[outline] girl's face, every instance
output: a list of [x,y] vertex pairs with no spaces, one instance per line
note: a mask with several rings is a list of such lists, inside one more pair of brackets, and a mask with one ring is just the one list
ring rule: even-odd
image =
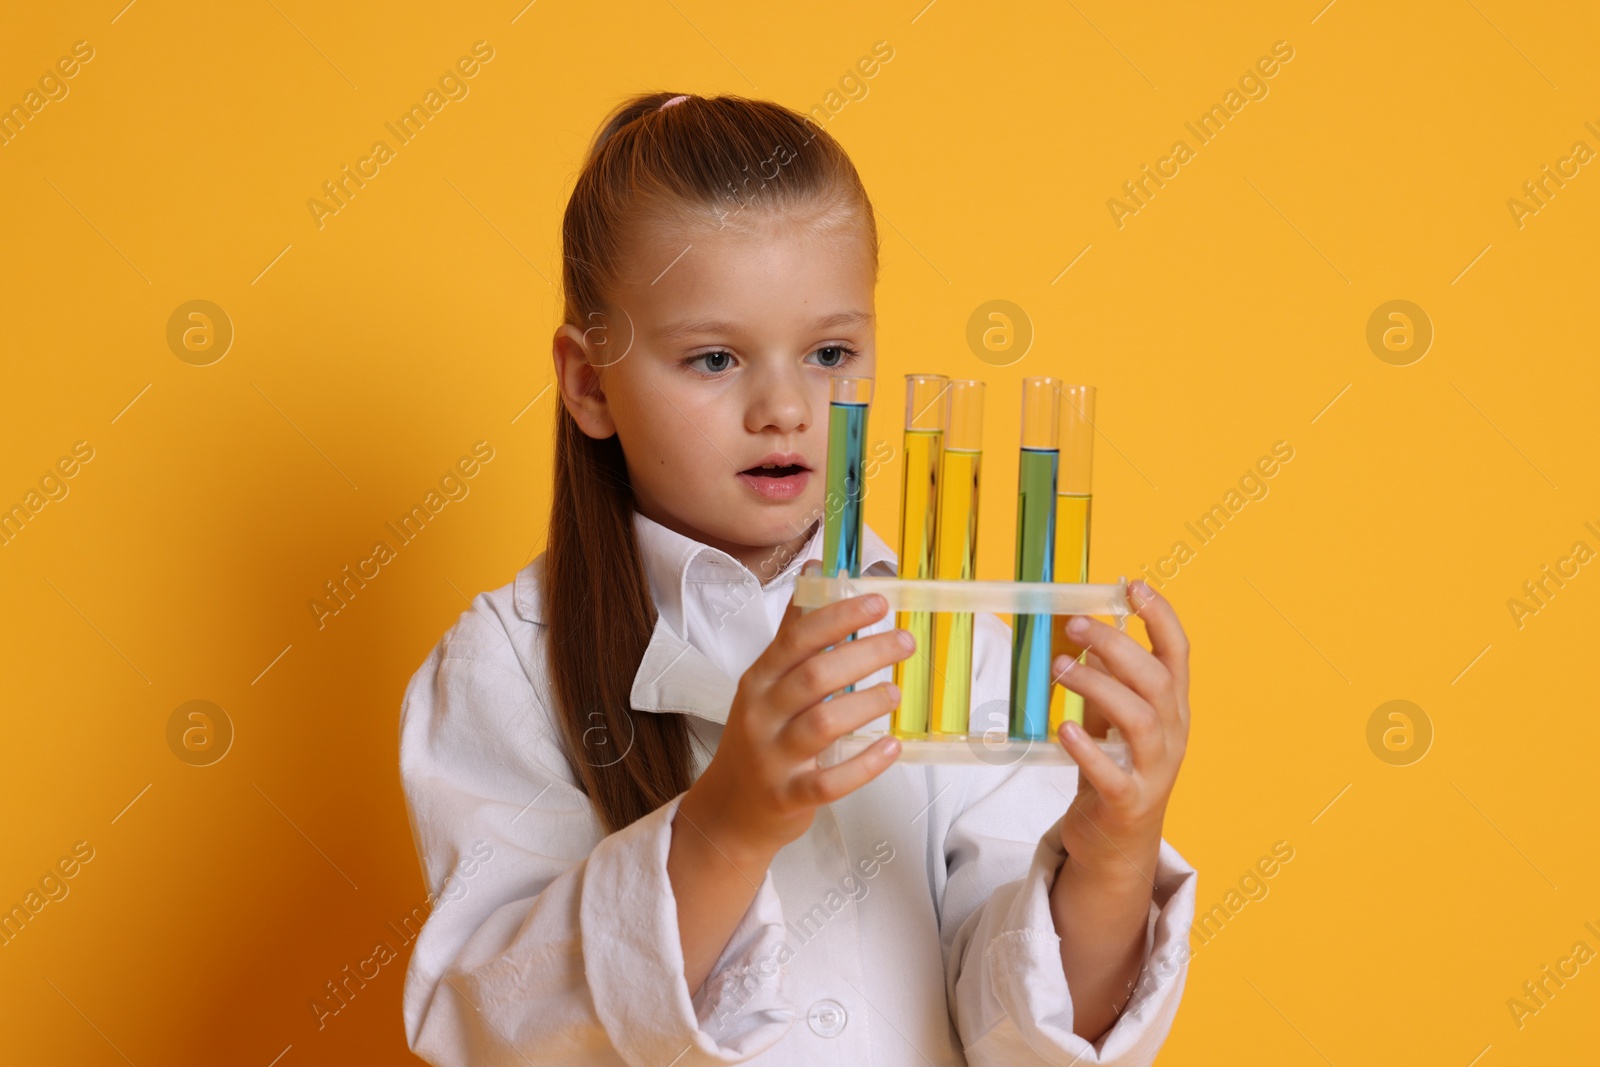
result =
[[854,223],[828,225],[763,219],[747,227],[645,232],[632,244],[613,308],[591,316],[587,330],[565,324],[555,335],[555,360],[566,406],[589,437],[619,436],[639,512],[669,528],[731,554],[764,581],[791,559],[823,513],[830,378],[836,375],[871,377],[875,369],[874,269],[865,237]]

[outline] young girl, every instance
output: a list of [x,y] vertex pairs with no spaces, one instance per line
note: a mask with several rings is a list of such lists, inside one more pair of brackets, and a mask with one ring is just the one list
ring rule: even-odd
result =
[[[1074,620],[1088,662],[1057,658],[1059,681],[1086,698],[1096,730],[1114,724],[1130,744],[1132,771],[1120,769],[1074,724],[1059,739],[1081,767],[901,766],[891,738],[834,767],[817,762],[833,739],[862,727],[884,728],[898,695],[889,673],[913,649],[878,597],[855,597],[803,615],[790,602],[796,572],[820,555],[829,376],[873,374],[877,239],[872,204],[836,140],[802,116],[770,102],[651,93],[626,102],[598,133],[563,219],[565,318],[552,343],[560,397],[549,546],[507,586],[477,598],[414,674],[404,699],[400,755],[404,788],[433,909],[415,945],[403,997],[408,1044],[435,1065],[691,1065],[1150,1064],[1169,1029],[1184,984],[1195,875],[1160,834],[1188,731],[1186,639],[1169,603],[1138,582],[1132,592],[1154,651],[1096,619]],[[1009,691],[1009,629],[992,615],[979,617],[975,647],[974,722]],[[868,529],[863,573],[894,575],[896,556]]]

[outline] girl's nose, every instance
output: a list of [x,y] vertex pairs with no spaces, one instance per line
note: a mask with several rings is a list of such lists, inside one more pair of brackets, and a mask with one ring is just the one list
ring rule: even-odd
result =
[[746,428],[750,432],[776,431],[782,433],[801,432],[811,426],[816,382],[809,380],[803,370],[795,368],[752,378],[753,391],[747,405]]

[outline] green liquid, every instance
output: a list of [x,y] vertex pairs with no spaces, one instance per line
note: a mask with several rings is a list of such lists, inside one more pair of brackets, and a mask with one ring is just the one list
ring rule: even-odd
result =
[[[1055,450],[1021,449],[1019,467],[1019,489],[1015,568],[1016,581],[1045,582],[1054,580],[1056,494],[1059,453]],[[1051,615],[1015,615],[1013,621],[1013,635],[1009,735],[1012,740],[1040,741],[1047,738],[1050,701]]]

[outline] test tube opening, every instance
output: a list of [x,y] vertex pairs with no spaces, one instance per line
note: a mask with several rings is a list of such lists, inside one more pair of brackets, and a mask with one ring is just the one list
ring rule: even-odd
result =
[[1060,493],[1086,495],[1092,493],[1092,466],[1095,423],[1096,386],[1072,384],[1060,386],[1061,399],[1058,438],[1058,449],[1061,455]]

